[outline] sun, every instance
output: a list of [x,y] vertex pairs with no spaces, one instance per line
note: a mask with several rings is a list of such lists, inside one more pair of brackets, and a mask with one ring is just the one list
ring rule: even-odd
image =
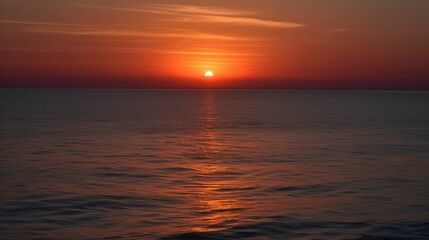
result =
[[213,72],[211,71],[206,71],[204,75],[204,76],[209,78],[214,76]]

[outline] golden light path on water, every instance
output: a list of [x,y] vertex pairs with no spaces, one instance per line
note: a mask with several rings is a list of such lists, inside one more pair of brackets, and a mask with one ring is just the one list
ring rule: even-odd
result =
[[[240,166],[235,166],[232,156],[236,156],[241,150],[256,154],[261,147],[261,139],[250,139],[242,140],[236,136],[232,139],[225,136],[225,131],[221,132],[217,106],[218,97],[214,91],[205,91],[201,99],[201,112],[197,117],[196,134],[187,139],[185,145],[190,146],[189,153],[191,160],[184,161],[182,167],[194,170],[191,176],[186,176],[187,186],[174,190],[179,192],[189,201],[183,209],[179,210],[182,214],[190,216],[188,221],[183,227],[189,232],[208,232],[224,230],[247,223],[248,224],[258,222],[258,215],[270,213],[274,215],[278,212],[286,212],[297,207],[310,206],[314,208],[320,205],[339,201],[344,199],[315,200],[303,197],[299,199],[280,197],[274,194],[263,196],[244,193],[246,189],[254,189],[282,183],[281,179],[274,180],[257,177],[251,178],[260,172],[276,170],[262,163],[255,164],[242,160]],[[289,164],[285,170],[284,166],[282,171],[303,171],[293,164]],[[288,185],[302,184],[293,179],[289,179]]]
[[[206,157],[208,161],[202,164],[200,163],[194,164],[190,167],[198,171],[202,179],[198,184],[200,186],[199,193],[195,201],[199,212],[204,212],[213,213],[198,219],[197,225],[204,224],[202,227],[194,227],[192,231],[208,231],[221,230],[227,228],[215,225],[234,220],[239,214],[231,210],[237,209],[241,205],[238,198],[227,194],[223,194],[217,190],[221,188],[226,188],[236,186],[241,186],[240,181],[223,180],[217,177],[213,178],[209,176],[227,170],[226,166],[222,165],[222,162],[211,156],[226,150],[228,146],[218,140],[216,130],[216,109],[213,92],[206,92],[203,99],[203,114],[201,115],[203,125],[200,131],[196,137],[199,141],[199,148]],[[206,226],[211,226],[209,230]]]

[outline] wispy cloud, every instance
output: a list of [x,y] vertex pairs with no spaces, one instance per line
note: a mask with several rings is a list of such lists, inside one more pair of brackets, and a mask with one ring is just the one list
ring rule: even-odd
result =
[[42,21],[0,19],[0,23],[5,24],[13,24],[26,25],[22,30],[24,31],[36,33],[56,34],[69,35],[94,36],[105,36],[128,37],[162,38],[172,38],[195,39],[218,40],[229,41],[258,40],[256,39],[251,39],[243,37],[206,33],[192,30],[178,29],[173,29],[146,31],[145,30],[117,28],[108,27],[100,25],[77,24],[57,22],[40,22]]
[[247,11],[222,8],[214,7],[203,6],[189,5],[164,4],[163,4],[159,4],[155,5],[149,6],[160,11],[174,13],[179,13],[198,14],[217,15],[232,16],[236,16],[254,14],[254,12]]
[[146,13],[158,14],[171,15],[194,14],[216,15],[227,16],[239,16],[253,14],[253,12],[247,11],[226,9],[224,8],[210,7],[202,6],[186,5],[164,4],[158,4],[146,5],[142,7],[114,7],[93,5],[83,4],[75,4],[73,5],[88,8],[100,9],[109,10],[124,11]]
[[220,52],[198,51],[168,51],[162,50],[159,52],[171,54],[186,55],[195,55],[214,56],[255,56],[258,54],[246,53],[231,53],[219,51]]
[[231,24],[253,26],[258,27],[281,28],[295,28],[306,27],[306,24],[285,21],[271,20],[264,19],[252,16],[254,13],[246,11],[242,11],[222,8],[188,5],[162,4],[147,5],[149,6],[128,8],[120,7],[112,7],[88,5],[77,5],[81,7],[101,9],[119,11],[123,11],[154,14],[167,15],[172,16],[174,21],[191,22],[219,23],[222,24],[226,23]]
[[195,16],[185,17],[179,20],[181,21],[188,22],[196,22],[217,23],[221,23],[238,24],[243,25],[263,27],[278,28],[296,28],[305,27],[305,25],[297,23],[289,22],[278,21],[264,20],[256,18],[241,17],[219,16],[201,15],[197,15],[199,16]]
[[44,22],[36,21],[24,20],[6,19],[0,19],[0,23],[11,24],[30,25],[34,25],[53,26],[60,26],[58,27],[65,26],[83,27],[87,27],[92,25],[78,24],[67,23],[49,22]]
[[8,47],[7,47],[0,48],[1,53],[2,52],[31,52],[52,53],[65,53],[86,52],[104,52],[107,50],[111,51],[113,50],[122,51],[125,49],[117,48],[118,49],[112,48],[69,48],[71,47],[65,48],[24,48]]
[[324,40],[314,39],[301,39],[305,42],[314,43],[320,43],[318,44],[326,43],[328,42]]
[[0,47],[0,51],[7,52],[44,52],[42,53],[51,52],[73,52],[76,50],[68,49],[54,49],[36,48],[25,48],[7,47],[2,47],[1,49]]
[[332,28],[334,29],[330,29],[329,32],[334,33],[347,32],[351,31],[349,29],[345,28]]
[[80,47],[66,48],[28,48],[6,47],[1,47],[0,52],[33,52],[52,53],[65,52],[63,53],[88,52],[101,52],[112,51],[130,53],[151,52],[164,54],[185,55],[191,55],[214,56],[230,56],[234,57],[251,56],[260,56],[259,54],[251,53],[226,52],[222,49],[202,50],[182,51],[174,50],[169,50],[156,48],[138,47],[104,47],[90,48],[86,47],[84,48]]
[[246,38],[238,37],[216,34],[212,34],[195,31],[183,31],[173,30],[169,32],[151,32],[136,30],[113,29],[103,28],[70,28],[66,29],[62,28],[44,27],[32,27],[25,30],[29,32],[69,35],[92,36],[105,36],[128,37],[138,37],[161,38],[173,38],[196,39],[219,40],[231,41],[246,40]]

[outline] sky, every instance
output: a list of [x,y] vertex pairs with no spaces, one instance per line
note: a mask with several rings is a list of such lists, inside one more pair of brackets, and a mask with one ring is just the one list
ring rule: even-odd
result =
[[[0,0],[0,87],[138,88],[280,88],[339,89],[429,89],[429,1],[424,0],[198,0],[38,0]],[[204,77],[204,72],[211,70],[215,76],[211,78]]]

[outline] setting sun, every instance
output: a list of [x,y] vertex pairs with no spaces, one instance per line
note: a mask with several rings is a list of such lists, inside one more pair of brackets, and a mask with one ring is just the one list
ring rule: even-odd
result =
[[206,71],[204,76],[207,77],[213,77],[214,75],[212,71]]
[[0,0],[0,219],[0,239],[89,239],[132,238],[144,240],[209,239],[329,239],[429,239],[429,191],[423,189],[429,182],[429,128],[429,0],[216,0]]

